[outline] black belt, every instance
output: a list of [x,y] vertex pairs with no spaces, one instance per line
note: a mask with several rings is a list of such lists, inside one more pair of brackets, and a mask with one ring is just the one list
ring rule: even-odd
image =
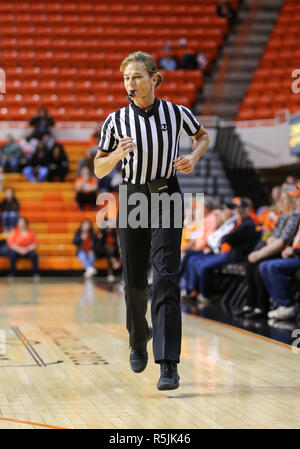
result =
[[169,178],[159,178],[148,182],[144,184],[136,184],[124,181],[122,184],[127,186],[129,191],[141,191],[147,193],[162,193],[167,192],[171,193],[176,191],[180,191],[177,176],[175,175]]

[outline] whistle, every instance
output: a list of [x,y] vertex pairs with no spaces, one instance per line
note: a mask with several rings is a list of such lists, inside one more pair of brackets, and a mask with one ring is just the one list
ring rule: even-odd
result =
[[135,95],[135,91],[133,90],[132,89],[127,97],[128,100],[130,101]]

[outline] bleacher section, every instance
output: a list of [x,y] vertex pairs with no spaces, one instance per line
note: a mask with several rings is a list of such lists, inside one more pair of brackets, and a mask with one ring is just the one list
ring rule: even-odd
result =
[[[29,183],[21,174],[6,173],[5,178],[5,188],[13,188],[21,207],[20,214],[29,220],[30,228],[36,232],[39,243],[38,252],[40,259],[39,263],[41,271],[58,270],[70,271],[83,269],[76,256],[76,247],[72,244],[73,236],[81,221],[85,218],[89,218],[96,227],[96,211],[80,211],[75,201],[74,181],[58,182]],[[78,162],[84,153],[86,146],[72,145],[66,147],[67,154],[71,161],[69,179],[75,180]],[[100,259],[95,262],[95,267],[100,270],[104,270],[108,267],[106,259]],[[31,269],[29,260],[20,259],[17,265],[19,269]],[[8,270],[9,264],[8,259],[0,256],[0,270]],[[3,197],[2,191],[0,197],[1,201]],[[0,239],[5,237],[0,235]]]
[[[227,20],[216,16],[216,6],[219,0],[191,0],[183,4],[178,0],[168,0],[162,4],[159,0],[150,3],[145,0],[132,4],[129,0],[117,1],[106,0],[99,2],[95,0],[69,2],[65,0],[54,2],[47,0],[39,2],[14,0],[0,3],[0,68],[5,70],[7,79],[6,84],[7,94],[0,96],[0,119],[5,120],[29,120],[35,113],[39,104],[47,107],[55,120],[101,121],[113,110],[126,104],[122,80],[119,70],[120,63],[128,53],[138,50],[149,51],[156,59],[167,40],[171,40],[175,49],[180,38],[187,38],[188,46],[196,52],[203,51],[210,62],[214,59],[228,29]],[[203,79],[201,71],[178,71],[164,73],[166,82],[159,88],[159,94],[162,98],[188,106],[194,101],[196,89],[202,87]],[[237,0],[231,0],[232,4],[237,8]]]
[[300,24],[300,4],[298,0],[286,0],[280,14],[260,63],[260,67],[256,72],[238,113],[237,120],[267,119],[272,118],[277,111],[287,108],[292,112],[300,111],[300,95],[293,93],[291,87],[294,80],[292,77],[293,70],[300,67],[300,53],[299,46],[300,38],[299,34]]

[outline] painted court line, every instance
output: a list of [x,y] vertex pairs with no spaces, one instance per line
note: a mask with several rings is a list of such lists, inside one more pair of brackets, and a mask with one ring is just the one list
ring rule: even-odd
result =
[[0,420],[3,421],[7,421],[17,423],[19,423],[31,425],[48,428],[53,429],[65,429],[67,430],[69,428],[60,427],[44,424],[32,422],[20,420],[15,419],[5,418],[0,417]]

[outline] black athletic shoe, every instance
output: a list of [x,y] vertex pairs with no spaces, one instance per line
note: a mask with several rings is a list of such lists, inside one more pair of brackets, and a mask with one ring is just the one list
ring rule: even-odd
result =
[[177,389],[179,386],[179,380],[180,378],[178,374],[177,367],[177,363],[173,361],[165,360],[167,361],[162,361],[160,364],[160,371],[161,373],[160,378],[157,384],[158,391],[159,390],[170,390]]
[[[144,347],[137,349],[131,348],[130,357],[130,362],[131,368],[135,373],[139,373],[145,370],[146,366],[147,366],[148,360],[147,343]],[[152,327],[149,326],[149,336],[147,342],[152,338]]]
[[267,314],[265,312],[261,312],[249,311],[251,312],[247,312],[244,316],[246,318],[255,320],[256,319],[265,319],[267,318]]

